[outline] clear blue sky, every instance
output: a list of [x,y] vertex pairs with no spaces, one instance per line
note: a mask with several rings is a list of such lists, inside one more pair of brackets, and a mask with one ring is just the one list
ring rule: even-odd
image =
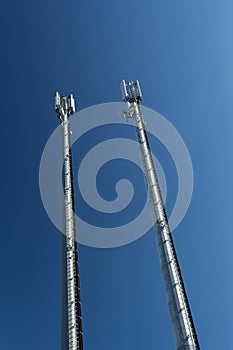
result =
[[[195,187],[191,205],[186,217],[174,234],[174,238],[202,349],[221,350],[232,348],[232,223],[232,175],[233,61],[233,5],[230,0],[218,1],[157,0],[139,1],[99,1],[23,0],[19,1],[2,1],[0,26],[2,38],[1,55],[1,191],[1,219],[0,290],[0,348],[10,350],[56,350],[60,348],[60,236],[45,213],[39,194],[38,177],[40,157],[47,139],[57,125],[53,108],[54,93],[57,89],[65,94],[73,92],[78,99],[78,109],[105,102],[120,101],[119,82],[122,78],[140,80],[143,89],[145,105],[158,111],[172,122],[183,137],[190,152],[194,167]],[[80,260],[85,350],[136,350],[175,349],[153,234],[151,230],[138,241],[118,249],[104,250],[80,246]]]

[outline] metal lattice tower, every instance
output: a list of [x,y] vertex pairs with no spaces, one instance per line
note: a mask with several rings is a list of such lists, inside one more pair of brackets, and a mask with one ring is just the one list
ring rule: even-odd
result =
[[172,324],[175,337],[176,347],[177,350],[200,350],[197,335],[194,324],[180,268],[166,213],[152,157],[145,127],[145,123],[141,111],[140,106],[142,99],[141,89],[138,81],[126,83],[123,79],[121,83],[121,89],[123,101],[127,102],[128,110],[122,114],[128,118],[132,118],[135,122],[137,138],[139,146],[141,158],[147,183],[153,217],[155,223],[154,228],[160,261],[166,292]]
[[70,136],[71,133],[70,128],[69,116],[75,112],[75,105],[73,95],[69,95],[68,99],[57,92],[55,98],[55,109],[58,114],[58,117],[61,123],[61,127],[63,144],[63,158],[64,162],[63,167],[64,207],[64,231],[62,237],[62,347],[61,345],[62,350],[83,350],[82,323],[80,293],[80,285],[78,263],[78,255],[76,235],[75,210],[74,199],[73,174],[72,167],[72,158]]

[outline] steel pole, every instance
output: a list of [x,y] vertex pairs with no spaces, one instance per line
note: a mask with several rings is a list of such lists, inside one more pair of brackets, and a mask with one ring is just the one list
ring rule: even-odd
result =
[[[76,235],[75,209],[74,198],[73,174],[72,165],[72,154],[71,150],[69,113],[70,115],[72,110],[68,107],[65,96],[60,99],[58,92],[58,101],[56,105],[56,109],[59,113],[59,118],[61,122],[61,126],[63,145],[63,172],[64,202],[64,237],[62,237],[62,266],[63,295],[62,316],[62,350],[83,350],[82,320],[81,313],[80,282],[78,263],[78,255]],[[73,113],[74,113],[74,109],[71,105]],[[73,103],[73,95],[72,98]]]
[[162,272],[167,296],[171,319],[175,337],[176,346],[177,350],[200,350],[197,336],[185,288],[170,229],[160,189],[153,161],[145,128],[145,123],[140,108],[140,101],[132,101],[128,103],[128,114],[132,117],[135,122],[137,138],[146,179],[149,193],[153,219],[155,223],[154,228]]

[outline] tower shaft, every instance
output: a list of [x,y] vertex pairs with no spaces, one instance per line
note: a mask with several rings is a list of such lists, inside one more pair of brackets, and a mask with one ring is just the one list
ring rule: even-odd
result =
[[142,97],[138,81],[135,83],[130,82],[127,86],[123,80],[122,87],[123,100],[128,101],[128,111],[125,116],[133,118],[135,124],[140,153],[148,188],[150,199],[152,215],[155,223],[154,227],[159,256],[166,292],[176,345],[177,350],[200,350],[197,336],[185,288],[170,229],[159,185],[145,128],[145,123],[141,112],[140,105]]
[[61,121],[61,125],[63,145],[63,157],[64,161],[63,168],[64,204],[64,237],[62,237],[62,248],[63,262],[62,281],[63,285],[62,326],[62,350],[83,350],[82,325],[80,291],[80,282],[78,264],[78,255],[76,235],[75,209],[74,198],[73,176],[72,163],[72,157],[70,137],[70,127],[69,116],[74,110],[70,106],[73,101],[72,94],[68,101],[68,106],[66,101],[66,97],[59,98],[56,109],[59,113],[59,118]]

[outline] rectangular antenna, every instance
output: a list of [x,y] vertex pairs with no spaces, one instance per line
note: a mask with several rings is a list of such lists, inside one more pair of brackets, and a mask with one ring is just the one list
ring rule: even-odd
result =
[[68,107],[70,114],[74,114],[75,112],[75,101],[73,95],[74,94],[70,94],[68,98]]
[[56,92],[55,97],[55,111],[58,112],[59,112],[60,104],[60,96],[59,92]]
[[127,86],[125,82],[125,80],[122,80],[120,85],[121,89],[122,99],[123,101],[127,101],[129,97],[129,95],[127,91]]
[[140,81],[136,80],[137,94],[137,98],[141,100],[139,101],[142,101],[142,94],[139,82]]

